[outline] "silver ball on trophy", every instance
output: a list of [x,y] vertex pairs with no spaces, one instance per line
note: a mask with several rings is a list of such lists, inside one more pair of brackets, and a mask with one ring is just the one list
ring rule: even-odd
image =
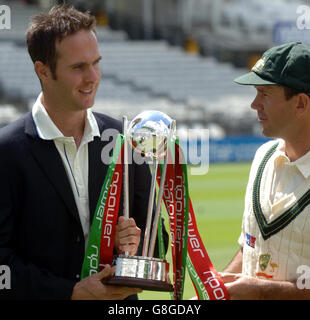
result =
[[168,139],[169,137],[173,138],[175,135],[175,121],[163,112],[152,110],[141,113],[133,119],[129,125],[128,131],[128,135],[133,148],[144,155],[149,158],[155,158],[160,159],[165,157],[167,146]]

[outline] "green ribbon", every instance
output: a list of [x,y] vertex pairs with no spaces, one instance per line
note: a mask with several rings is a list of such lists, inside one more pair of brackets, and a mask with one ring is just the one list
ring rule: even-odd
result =
[[100,270],[100,245],[101,241],[102,225],[108,192],[110,187],[114,172],[115,166],[118,160],[124,140],[124,136],[120,134],[117,137],[115,146],[109,167],[103,184],[97,204],[91,228],[87,247],[86,252],[83,263],[81,274],[82,279],[94,273],[98,273]]

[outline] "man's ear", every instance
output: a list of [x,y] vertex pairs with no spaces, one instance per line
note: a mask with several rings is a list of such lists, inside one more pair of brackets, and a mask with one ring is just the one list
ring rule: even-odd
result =
[[35,72],[36,70],[37,75],[39,78],[41,82],[41,83],[45,83],[48,79],[50,76],[50,74],[49,67],[40,61],[36,61],[34,64]]
[[296,115],[298,116],[302,116],[304,114],[309,112],[310,110],[310,98],[307,94],[303,93],[299,93],[297,97]]

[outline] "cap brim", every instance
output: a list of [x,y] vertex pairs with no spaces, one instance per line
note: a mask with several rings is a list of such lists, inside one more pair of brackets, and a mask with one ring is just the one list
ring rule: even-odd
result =
[[252,71],[250,72],[235,79],[234,78],[234,82],[235,82],[242,85],[276,85],[276,83],[266,80],[257,75],[255,72]]

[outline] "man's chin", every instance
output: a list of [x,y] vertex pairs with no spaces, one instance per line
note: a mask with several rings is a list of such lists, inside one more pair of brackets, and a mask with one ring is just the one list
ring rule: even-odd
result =
[[78,98],[80,98],[77,102],[81,107],[82,109],[86,109],[90,108],[94,105],[95,99],[95,95],[93,92],[93,94],[89,96],[83,96]]
[[272,130],[264,129],[263,127],[262,132],[262,133],[265,137],[270,138],[280,138],[273,132],[270,131]]
[[80,108],[86,110],[84,109],[88,109],[94,106],[94,99],[90,99],[92,100],[86,101],[85,102],[80,104]]

